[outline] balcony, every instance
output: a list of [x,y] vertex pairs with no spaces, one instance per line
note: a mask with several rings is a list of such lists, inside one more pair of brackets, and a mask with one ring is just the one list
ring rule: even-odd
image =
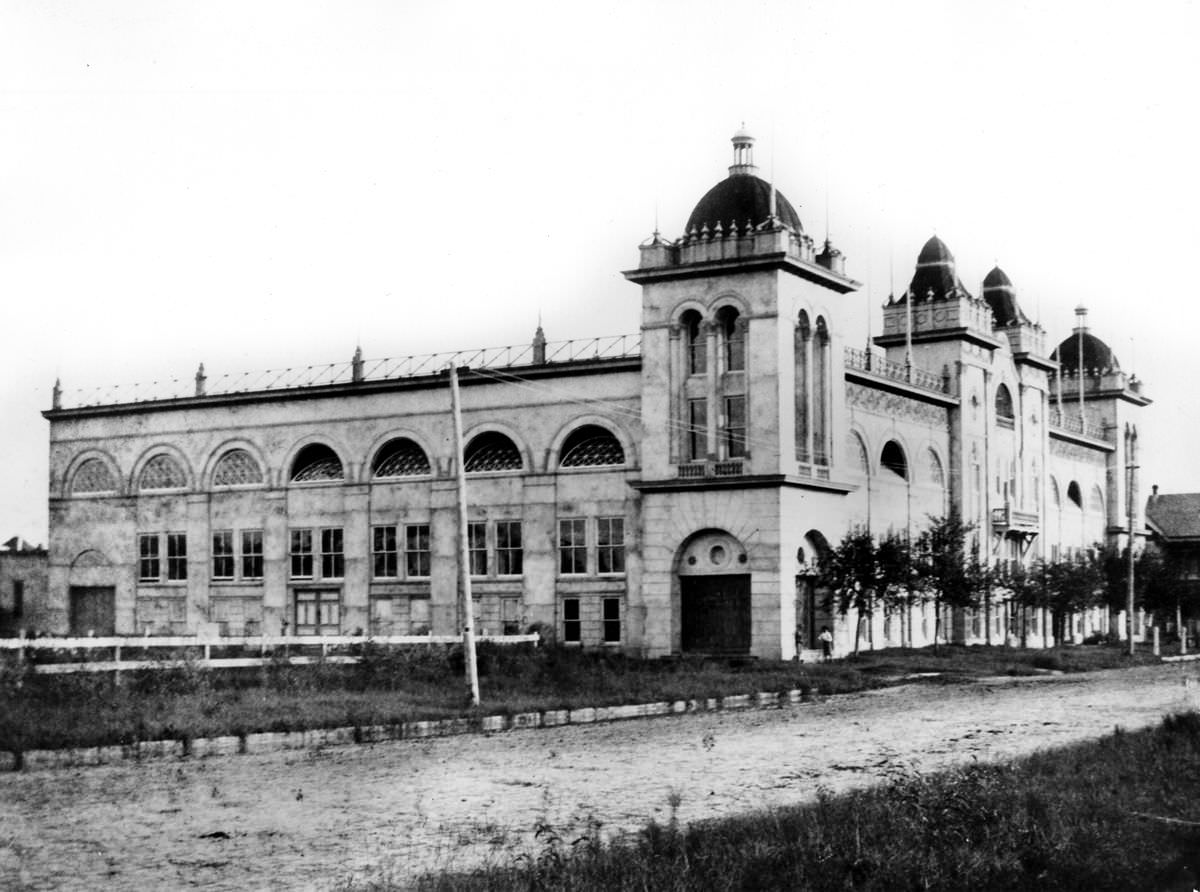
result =
[[1006,504],[1004,507],[992,509],[992,523],[993,531],[1000,534],[1012,533],[1024,536],[1034,536],[1040,532],[1040,518],[1036,513],[1019,511]]
[[744,462],[740,459],[730,459],[725,461],[697,462],[682,464],[677,467],[678,477],[682,479],[698,479],[740,477],[744,475]]

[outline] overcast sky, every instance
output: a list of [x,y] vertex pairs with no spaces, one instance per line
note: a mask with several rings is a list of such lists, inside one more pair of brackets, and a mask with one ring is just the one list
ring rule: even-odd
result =
[[1040,318],[1054,344],[1071,332],[1076,304],[1155,400],[1142,429],[1144,490],[1200,491],[1192,460],[1200,428],[1194,270],[1200,188],[1195,90],[1200,81],[1196,3],[994,3],[684,3],[220,2],[0,0],[0,444],[0,535],[45,541],[48,424],[41,418],[57,375],[66,389],[193,375],[202,360],[211,374],[348,360],[359,342],[368,358],[527,342],[540,315],[551,340],[637,331],[640,291],[621,277],[658,218],[665,236],[676,237],[697,199],[727,172],[732,132],[743,122],[758,138],[755,160],[797,207],[808,231],[820,239],[828,226],[865,291],[848,299],[877,332],[890,272],[903,289],[922,244],[934,231],[950,246],[971,291],[996,261],[1011,275],[1026,313]]

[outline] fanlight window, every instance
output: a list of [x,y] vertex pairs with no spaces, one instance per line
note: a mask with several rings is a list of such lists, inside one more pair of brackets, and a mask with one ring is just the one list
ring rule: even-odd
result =
[[419,445],[409,438],[397,438],[386,443],[376,455],[373,465],[373,477],[378,478],[388,478],[425,475],[431,474],[431,465],[424,451]]
[[233,449],[224,454],[218,462],[213,474],[213,486],[239,486],[260,484],[264,481],[262,471],[256,459],[247,451],[243,449]]
[[139,486],[139,491],[151,491],[184,488],[186,484],[186,478],[182,469],[177,462],[168,455],[160,454],[150,459],[144,467],[140,475]]
[[77,470],[73,478],[71,492],[75,494],[87,494],[116,492],[117,486],[116,479],[108,465],[96,458],[84,460]]
[[624,465],[625,461],[624,451],[620,443],[610,431],[598,425],[586,425],[571,433],[563,445],[560,468]]
[[903,479],[908,479],[908,467],[906,458],[902,448],[894,441],[889,441],[883,448],[880,460],[882,466]]
[[344,473],[341,461],[331,448],[322,444],[311,444],[302,448],[292,465],[291,482],[307,482],[340,481],[344,479]]
[[521,455],[514,443],[505,435],[495,432],[486,432],[475,437],[468,445],[464,454],[464,470],[468,473],[475,473],[514,470],[520,470],[523,466]]

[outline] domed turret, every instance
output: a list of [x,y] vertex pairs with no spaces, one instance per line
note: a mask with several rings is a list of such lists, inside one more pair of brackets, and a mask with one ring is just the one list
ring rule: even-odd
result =
[[939,300],[966,293],[956,274],[954,257],[943,241],[935,235],[926,242],[918,257],[916,269],[908,291],[916,302],[930,299]]
[[[734,147],[734,162],[729,169],[729,176],[707,192],[695,207],[685,226],[685,233],[698,232],[707,227],[712,232],[719,223],[726,232],[732,225],[741,230],[747,226],[757,227],[768,219],[772,212],[772,186],[757,176],[752,154],[754,139],[742,129],[731,139]],[[774,200],[774,213],[783,226],[797,233],[803,233],[803,228],[796,210],[783,194],[775,189]]]
[[1091,372],[1120,371],[1120,366],[1116,356],[1108,345],[1099,338],[1089,332],[1087,325],[1087,309],[1081,306],[1076,311],[1080,322],[1071,335],[1063,340],[1050,357],[1057,360],[1066,374],[1075,373],[1081,366],[1080,358],[1082,349],[1082,367],[1087,374]]
[[991,308],[996,326],[1005,327],[1017,324],[1026,324],[1030,321],[1020,309],[1012,282],[1002,269],[996,266],[988,273],[983,282],[982,296],[986,299]]

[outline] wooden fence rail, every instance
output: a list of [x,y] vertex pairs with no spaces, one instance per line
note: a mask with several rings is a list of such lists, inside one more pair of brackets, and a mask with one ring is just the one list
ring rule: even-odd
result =
[[[461,636],[274,636],[262,635],[237,637],[151,636],[56,638],[0,638],[0,655],[14,651],[18,667],[28,662],[35,673],[56,674],[79,672],[116,672],[143,669],[163,669],[190,666],[202,668],[238,668],[285,662],[292,665],[319,663],[353,664],[359,662],[360,655],[340,651],[366,646],[379,647],[453,645],[461,642]],[[539,643],[539,634],[519,635],[478,635],[475,641],[509,645]],[[239,656],[212,656],[214,652],[241,651]],[[146,656],[145,651],[168,651],[160,657]],[[76,659],[79,651],[87,652],[82,660]],[[130,652],[137,653],[137,658],[129,659]],[[245,655],[257,651],[257,656]]]

